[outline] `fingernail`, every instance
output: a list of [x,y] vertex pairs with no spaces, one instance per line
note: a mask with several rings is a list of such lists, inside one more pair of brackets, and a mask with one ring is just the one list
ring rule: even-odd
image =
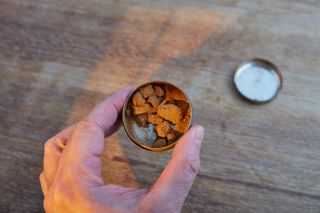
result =
[[204,128],[202,126],[198,126],[197,128],[196,126],[195,135],[195,142],[199,145],[201,145],[202,142],[204,137]]

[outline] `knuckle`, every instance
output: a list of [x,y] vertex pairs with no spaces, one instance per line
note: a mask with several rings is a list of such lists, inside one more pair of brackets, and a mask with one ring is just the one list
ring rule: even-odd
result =
[[51,139],[53,138],[49,139],[45,142],[44,147],[44,153],[49,153],[52,148],[53,139]]
[[99,130],[99,126],[96,124],[90,121],[86,120],[82,120],[80,121],[76,124],[76,126],[75,131],[78,132],[85,131],[83,130],[88,131],[94,133],[98,130]]
[[194,174],[194,175],[198,173],[200,168],[200,162],[199,158],[193,157],[187,157],[187,158],[184,162],[184,167],[187,171],[189,173]]
[[90,122],[86,120],[83,120],[79,121],[76,125],[76,130],[91,129],[93,126],[94,125]]

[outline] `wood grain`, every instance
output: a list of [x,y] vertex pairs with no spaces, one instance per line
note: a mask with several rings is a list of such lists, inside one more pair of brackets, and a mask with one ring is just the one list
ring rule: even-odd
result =
[[[201,169],[183,208],[184,212],[320,212],[320,60],[320,3],[316,1],[275,1],[214,0],[210,1],[120,1],[84,0],[44,1],[0,0],[0,7],[0,212],[42,212],[42,198],[38,178],[42,169],[43,147],[45,140],[68,125],[80,119],[102,98],[129,84],[136,86],[149,80],[167,80],[186,90],[193,104],[195,122],[206,126],[206,135],[201,154]],[[103,156],[103,177],[106,182],[132,187],[150,187],[157,178],[170,158],[171,152],[154,153],[143,150],[132,143],[122,130],[107,139]],[[238,96],[232,84],[233,71],[241,61],[254,57],[262,57],[274,62],[280,69],[284,77],[284,86],[278,97],[270,103],[257,106],[248,103]]]

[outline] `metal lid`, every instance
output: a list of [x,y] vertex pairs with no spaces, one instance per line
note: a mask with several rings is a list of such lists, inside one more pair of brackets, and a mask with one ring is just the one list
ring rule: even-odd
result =
[[240,94],[248,100],[257,103],[262,103],[267,102],[273,99],[278,93],[282,86],[282,77],[280,72],[276,66],[267,60],[261,59],[256,58],[251,60],[246,61],[239,66],[235,72],[234,81],[236,88]]

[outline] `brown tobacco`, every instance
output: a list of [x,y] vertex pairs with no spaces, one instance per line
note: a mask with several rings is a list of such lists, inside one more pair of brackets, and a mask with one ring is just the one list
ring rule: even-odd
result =
[[184,94],[174,87],[163,84],[149,84],[140,88],[134,94],[131,101],[129,110],[126,111],[127,115],[131,115],[139,126],[147,129],[149,125],[154,125],[154,130],[158,138],[154,141],[153,146],[157,148],[169,145],[174,142],[183,134],[188,130],[191,118],[191,110],[187,100]]
[[180,108],[177,106],[173,104],[164,104],[160,106],[159,106],[157,111],[158,115],[165,119],[166,120],[170,121],[174,124],[176,124],[180,122],[182,116],[181,113],[182,113]]

